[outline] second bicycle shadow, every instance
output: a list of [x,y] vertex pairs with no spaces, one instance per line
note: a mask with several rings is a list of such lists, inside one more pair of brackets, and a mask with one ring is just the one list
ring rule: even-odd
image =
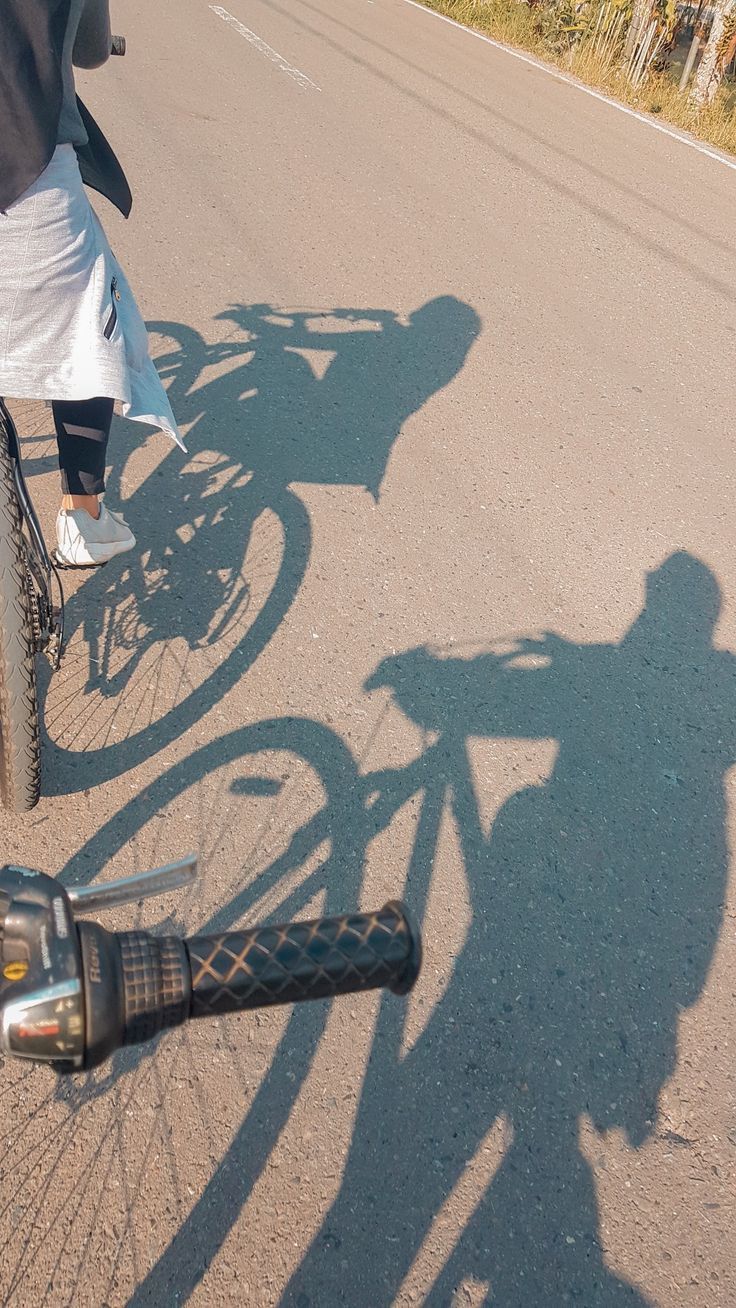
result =
[[[717,575],[702,559],[676,550],[645,576],[643,604],[614,639],[589,644],[550,631],[439,649],[423,646],[384,657],[364,683],[369,695],[380,694],[369,770],[337,732],[312,718],[280,717],[249,724],[209,742],[169,767],[96,830],[60,875],[77,886],[133,850],[144,867],[175,854],[183,832],[198,836],[203,878],[179,904],[176,933],[219,931],[266,918],[281,921],[356,904],[376,873],[405,898],[423,931],[428,959],[413,1020],[388,997],[365,1026],[347,1009],[347,1025],[328,1029],[327,1009],[296,1007],[279,1027],[271,1016],[246,1047],[243,1026],[223,1030],[186,1028],[153,1050],[129,1049],[78,1089],[63,1081],[59,1099],[72,1112],[86,1114],[84,1133],[112,1131],[124,1171],[135,1139],[119,1104],[153,1102],[160,1121],[171,1103],[188,1131],[222,1116],[228,1103],[216,1079],[191,1074],[223,1051],[253,1093],[233,1102],[214,1167],[183,1189],[186,1148],[177,1156],[159,1250],[138,1273],[129,1308],[192,1299],[236,1231],[248,1259],[259,1266],[259,1211],[272,1232],[273,1210],[263,1196],[280,1194],[279,1240],[289,1252],[270,1302],[287,1308],[339,1303],[364,1308],[419,1302],[437,1308],[464,1302],[535,1308],[572,1302],[598,1308],[648,1308],[636,1246],[608,1236],[607,1151],[626,1143],[616,1167],[635,1200],[646,1160],[660,1167],[674,1137],[662,1093],[687,1065],[681,1017],[702,998],[723,930],[729,865],[726,779],[736,760],[736,657],[715,642],[723,599]],[[326,1070],[344,1087],[346,1037],[358,1070],[338,1145],[338,1101],[324,1098]],[[533,740],[555,746],[546,776],[518,773],[516,763]],[[420,730],[424,744],[395,762],[396,721]],[[683,1162],[666,1169],[690,1168],[695,1140],[679,1136]],[[303,1178],[290,1205],[283,1198],[286,1171]],[[413,810],[408,841],[393,823]],[[649,1233],[652,1249],[668,1230],[665,1219]],[[317,1222],[302,1220],[314,1191]],[[145,1191],[134,1187],[130,1204],[146,1203]],[[104,1184],[105,1203],[120,1201]]]
[[[392,449],[406,421],[459,374],[482,325],[473,307],[451,296],[439,296],[405,316],[375,308],[290,309],[263,304],[231,306],[217,317],[226,324],[226,337],[210,344],[191,326],[174,322],[148,323],[160,345],[153,355],[187,439],[188,457],[173,449],[154,467],[120,429],[113,447],[112,491],[139,539],[136,550],[112,568],[88,577],[68,605],[68,651],[61,673],[50,686],[44,721],[53,758],[47,774],[52,793],[63,794],[118,777],[178,739],[218,703],[263,652],[288,613],[308,570],[313,528],[299,485],[359,487],[379,500]],[[150,470],[141,479],[142,459]],[[120,488],[132,487],[128,501]]]

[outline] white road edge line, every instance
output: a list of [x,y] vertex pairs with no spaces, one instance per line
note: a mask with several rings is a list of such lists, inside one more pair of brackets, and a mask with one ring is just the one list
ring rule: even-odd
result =
[[402,0],[406,3],[426,14],[451,25],[459,30],[528,65],[533,67],[591,97],[642,123],[650,128],[683,144],[730,169],[736,171],[736,161],[677,130],[666,126],[604,94],[551,67],[533,56],[525,54],[453,19],[427,7],[418,0]]
[[275,50],[221,6],[210,4],[210,10],[232,27],[261,53],[277,66],[304,87],[309,87],[318,91],[322,90],[306,74],[291,64]]

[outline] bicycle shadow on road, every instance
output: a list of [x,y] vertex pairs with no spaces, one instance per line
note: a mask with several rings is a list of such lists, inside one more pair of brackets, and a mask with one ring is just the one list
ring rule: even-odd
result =
[[[282,856],[262,871],[262,883],[292,885],[292,873],[332,835],[331,856],[282,902],[280,917],[296,913],[318,884],[325,888],[330,912],[356,902],[366,850],[415,795],[420,809],[405,894],[419,921],[426,921],[430,886],[452,910],[458,893],[437,853],[442,816],[452,813],[463,859],[471,923],[458,957],[445,958],[436,928],[425,940],[428,966],[449,973],[446,988],[413,1044],[404,1050],[404,1008],[390,997],[381,1005],[340,1190],[280,1301],[286,1308],[344,1303],[352,1308],[380,1308],[414,1299],[430,1305],[495,1302],[507,1308],[542,1308],[569,1301],[604,1308],[648,1303],[643,1294],[605,1262],[594,1171],[581,1145],[581,1123],[595,1134],[622,1128],[633,1148],[669,1135],[659,1117],[658,1096],[676,1068],[679,1014],[699,998],[719,939],[728,867],[724,778],[736,760],[736,657],[712,644],[721,598],[715,575],[693,556],[678,552],[647,578],[645,607],[618,644],[584,645],[551,634],[465,659],[420,649],[383,661],[366,686],[390,691],[395,704],[430,740],[422,753],[406,766],[357,775],[350,753],[331,731],[307,720],[279,720],[237,732],[180,764],[97,834],[69,872],[73,879],[127,841],[142,819],[196,779],[219,756],[244,757],[272,741],[310,761],[322,776],[327,803],[295,832]],[[307,1077],[324,1031],[324,1009],[295,1010],[251,1108],[175,1236],[132,1293],[132,1306],[189,1298],[220,1251],[266,1164]],[[557,758],[547,782],[520,790],[501,806],[489,831],[483,824],[467,746],[476,738],[557,741]],[[500,1121],[508,1137],[494,1170],[455,1227],[454,1203]],[[261,886],[245,885],[207,926],[220,927],[249,912]]]
[[[183,464],[176,450],[135,491],[126,510],[141,541],[140,549],[84,584],[68,605],[69,651],[50,703],[48,782],[59,795],[115,778],[177,740],[223,698],[267,647],[298,593],[308,567],[312,535],[310,513],[295,487],[305,484],[362,486],[378,499],[391,451],[405,421],[459,373],[481,326],[471,306],[446,295],[424,305],[404,320],[385,310],[283,311],[267,305],[234,306],[219,316],[234,325],[228,340],[210,345],[192,328],[169,321],[148,326],[172,345],[156,360],[179,421],[188,428],[189,459]],[[125,469],[116,463],[123,449],[120,433],[113,449],[115,489]]]
[[[452,972],[447,989],[414,1047],[402,1051],[402,1011],[387,1002],[382,1007],[343,1183],[314,1243],[279,1302],[300,1308],[328,1303],[375,1308],[411,1301],[434,1305],[496,1303],[506,1308],[545,1308],[552,1303],[574,1302],[604,1308],[648,1301],[605,1264],[594,1173],[579,1143],[582,1122],[601,1133],[620,1127],[635,1149],[658,1133],[658,1096],[676,1068],[678,1017],[701,993],[719,936],[728,871],[724,777],[736,761],[736,657],[711,643],[721,601],[717,581],[703,562],[679,552],[648,577],[645,608],[618,645],[578,645],[555,636],[521,641],[510,655],[491,652],[466,660],[416,650],[384,662],[369,684],[389,688],[400,710],[438,740],[423,757],[432,777],[419,827],[425,850],[412,864],[408,900],[422,917],[431,879],[443,875],[434,857],[442,809],[454,813],[473,917],[461,955],[451,963],[442,958],[441,941],[428,940],[427,954]],[[486,836],[466,756],[470,737],[554,739],[559,749],[549,781],[522,790],[503,804]],[[501,1118],[511,1139],[496,1170],[438,1260],[463,1184]],[[421,1250],[434,1272],[416,1287]]]

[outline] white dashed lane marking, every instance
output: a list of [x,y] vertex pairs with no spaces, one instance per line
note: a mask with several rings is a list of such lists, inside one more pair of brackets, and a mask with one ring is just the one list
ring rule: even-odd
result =
[[228,11],[219,5],[209,5],[211,10],[281,70],[298,82],[301,86],[318,91],[322,90],[306,74],[293,65],[255,33],[243,24]]

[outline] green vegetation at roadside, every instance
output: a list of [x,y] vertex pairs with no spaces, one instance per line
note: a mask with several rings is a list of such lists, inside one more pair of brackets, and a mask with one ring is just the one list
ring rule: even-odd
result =
[[[689,96],[678,90],[678,80],[671,67],[660,67],[661,61],[652,60],[637,85],[632,81],[631,68],[627,69],[624,48],[626,30],[623,24],[607,39],[601,25],[601,15],[605,29],[606,11],[614,11],[614,5],[584,6],[537,3],[530,4],[525,0],[421,0],[427,7],[490,36],[502,43],[524,50],[568,73],[572,76],[636,109],[676,126],[725,151],[736,154],[736,116],[733,87],[720,85],[711,103],[698,107]],[[588,13],[587,26],[579,21],[581,12]],[[565,26],[564,8],[569,16]]]

